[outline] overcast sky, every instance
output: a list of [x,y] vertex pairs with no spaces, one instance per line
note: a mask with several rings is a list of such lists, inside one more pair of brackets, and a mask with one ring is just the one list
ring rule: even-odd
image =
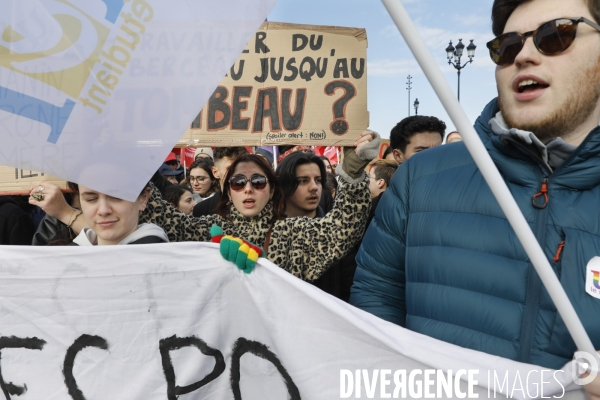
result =
[[[433,115],[445,121],[450,132],[454,126],[380,0],[279,0],[269,17],[269,21],[366,28],[368,40],[368,108],[370,112],[370,127],[387,137],[395,124],[408,115],[407,75],[412,75],[410,115],[414,115],[413,101],[417,97],[419,101],[419,115]],[[485,43],[492,39],[490,16],[492,0],[465,0],[461,1],[425,0],[403,0],[405,6],[453,90],[457,91],[457,72],[452,66],[448,65],[445,50],[451,39],[454,45],[462,38],[466,47],[472,38],[477,47],[474,61],[461,71],[461,104],[473,124],[487,103],[497,95],[494,77],[494,65],[491,61]],[[465,56],[462,61],[469,59]]]

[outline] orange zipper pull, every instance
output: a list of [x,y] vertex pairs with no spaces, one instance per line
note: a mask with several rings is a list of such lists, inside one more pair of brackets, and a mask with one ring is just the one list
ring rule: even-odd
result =
[[556,253],[553,260],[555,263],[559,261],[560,259],[561,254],[565,244],[565,243],[564,239],[559,245],[557,249]]
[[[535,194],[532,199],[532,203],[534,207],[541,209],[545,208],[547,205],[549,200],[547,192],[547,182],[548,182],[547,178],[543,178],[540,192]],[[536,200],[536,198],[541,196],[545,197],[544,198],[544,202],[543,204],[539,204]]]

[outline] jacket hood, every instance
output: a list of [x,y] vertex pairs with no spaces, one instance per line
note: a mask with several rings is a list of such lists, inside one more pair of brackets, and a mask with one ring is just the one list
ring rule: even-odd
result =
[[[564,189],[586,190],[600,184],[600,126],[591,131],[581,144],[575,150],[550,176],[552,184]],[[497,98],[488,103],[476,121],[474,126],[486,148],[501,172],[507,179],[517,183],[523,184],[520,171],[525,167],[535,170],[539,176],[546,175],[541,166],[521,151],[506,143],[500,135],[495,134],[490,126],[490,122],[500,110]],[[502,154],[511,156],[509,158],[501,156]]]
[[[135,231],[123,239],[118,245],[126,245],[142,238],[152,236],[160,238],[165,242],[169,242],[169,239],[163,229],[154,224],[143,223],[139,225]],[[97,245],[97,236],[95,232],[89,228],[84,228],[80,233],[73,241],[75,243],[81,246]]]

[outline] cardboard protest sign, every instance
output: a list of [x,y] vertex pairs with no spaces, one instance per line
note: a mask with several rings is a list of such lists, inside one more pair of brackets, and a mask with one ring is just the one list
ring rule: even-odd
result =
[[[568,399],[568,393],[569,371],[552,371],[540,376],[539,368],[452,345],[404,329],[353,307],[296,278],[262,258],[252,273],[246,274],[222,258],[217,245],[205,243],[172,243],[159,245],[32,247],[25,252],[20,246],[0,246],[0,298],[2,303],[0,345],[2,390],[22,400],[117,399],[171,400],[180,399],[257,399],[418,398],[491,398],[540,396]],[[447,385],[440,388],[439,375]]]
[[219,0],[217,7],[214,0],[39,0],[33,1],[3,0],[0,15],[0,119],[1,127],[0,164],[50,174],[126,200],[134,201],[145,184],[171,150],[229,68],[275,4],[277,0]]
[[0,195],[29,195],[31,187],[40,181],[49,181],[57,185],[62,189],[67,189],[67,182],[58,178],[44,174],[39,172],[29,171],[12,167],[0,166]]
[[367,66],[366,57],[367,39],[365,29],[265,22],[256,33],[179,142],[177,146],[246,146],[298,144],[326,146],[352,145],[359,134],[367,128],[369,120],[367,108]]

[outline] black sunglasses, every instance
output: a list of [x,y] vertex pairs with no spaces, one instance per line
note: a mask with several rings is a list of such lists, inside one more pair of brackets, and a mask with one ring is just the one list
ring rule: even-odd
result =
[[253,188],[257,190],[261,190],[265,188],[269,180],[265,176],[258,174],[253,174],[248,180],[244,175],[236,175],[231,177],[229,181],[231,189],[235,191],[239,191],[243,190],[249,181]]
[[539,26],[536,30],[523,33],[511,32],[503,34],[499,36],[487,43],[491,58],[493,62],[500,66],[512,64],[517,56],[524,46],[525,42],[528,37],[532,36],[535,47],[543,54],[548,55],[552,55],[560,53],[566,50],[573,42],[576,36],[577,28],[579,23],[583,22],[600,31],[600,25],[584,17],[576,19],[562,18],[549,21]]

